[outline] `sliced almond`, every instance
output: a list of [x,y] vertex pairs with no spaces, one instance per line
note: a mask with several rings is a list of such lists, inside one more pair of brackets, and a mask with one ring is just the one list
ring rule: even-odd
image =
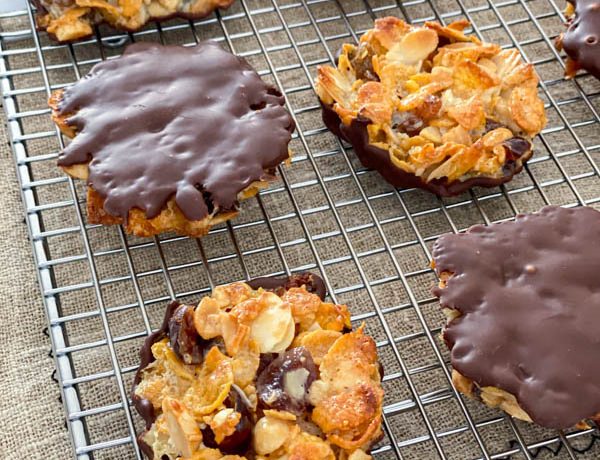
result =
[[221,335],[221,311],[218,302],[210,297],[204,297],[194,312],[194,325],[199,335],[204,339],[210,339]]
[[394,45],[388,52],[386,56],[389,60],[400,62],[408,65],[417,63],[427,58],[438,46],[438,36],[436,32],[432,30],[423,28],[418,28],[405,35],[400,42]]
[[171,442],[180,454],[184,457],[190,457],[198,448],[202,439],[202,435],[198,425],[191,414],[187,411],[186,407],[177,400],[167,396],[163,401],[162,407],[167,423]]
[[254,428],[253,432],[254,450],[260,455],[268,455],[281,447],[286,441],[290,432],[290,426],[289,422],[273,417],[266,416],[259,419]]
[[266,299],[261,299],[264,303],[265,307],[252,323],[251,330],[251,337],[258,345],[261,353],[276,353],[283,352],[291,343],[294,337],[295,325],[290,306],[288,303],[284,302],[277,296],[271,293],[263,293],[261,297],[268,295]]

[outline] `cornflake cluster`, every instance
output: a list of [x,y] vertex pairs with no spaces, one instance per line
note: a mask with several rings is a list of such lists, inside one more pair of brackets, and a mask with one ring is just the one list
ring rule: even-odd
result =
[[227,8],[234,0],[33,0],[38,10],[37,19],[37,25],[58,41],[71,41],[93,35],[95,25],[105,22],[118,29],[133,31],[137,30],[151,20],[178,16],[192,19],[206,16],[217,8]]
[[147,423],[147,431],[140,436],[143,450],[156,459],[191,459],[195,460],[232,459],[331,459],[362,460],[372,458],[366,453],[381,436],[381,415],[383,395],[375,342],[363,334],[363,326],[351,332],[350,316],[346,306],[328,303],[301,287],[292,287],[278,294],[259,288],[255,291],[245,282],[216,287],[210,297],[204,297],[196,308],[171,303],[162,330],[147,339],[145,347],[151,347],[150,363],[145,366],[143,361],[134,386],[134,402]]
[[462,30],[468,26],[468,21],[458,21],[444,27],[434,22],[426,22],[423,27],[413,27],[394,16],[375,20],[375,27],[362,36],[358,45],[344,44],[336,67],[324,66],[319,68],[316,89],[325,108],[333,109],[343,124],[348,127],[356,120],[367,121],[369,144],[389,152],[394,167],[418,177],[426,184],[434,180],[465,181],[473,177],[500,178],[505,174],[503,167],[510,162],[517,163],[516,173],[532,153],[530,139],[541,131],[546,122],[543,103],[537,93],[538,78],[532,65],[523,63],[517,49],[503,50],[499,45],[482,42],[475,37],[465,35]]

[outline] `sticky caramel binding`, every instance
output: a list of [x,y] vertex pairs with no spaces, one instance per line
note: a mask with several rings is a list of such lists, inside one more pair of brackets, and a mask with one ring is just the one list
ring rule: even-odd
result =
[[364,325],[352,331],[348,307],[323,301],[324,289],[322,280],[313,274],[306,273],[284,278],[264,278],[217,287],[195,307],[172,302],[168,307],[162,327],[145,341],[141,354],[141,365],[134,382],[133,399],[135,406],[146,422],[146,429],[139,437],[140,445],[150,459],[232,459],[368,460],[370,447],[381,437],[383,391],[375,341],[364,334]]
[[510,180],[532,154],[532,139],[546,124],[544,105],[537,92],[538,78],[532,65],[523,63],[517,49],[504,50],[498,45],[484,42],[463,33],[469,22],[459,21],[444,27],[434,22],[426,22],[423,27],[412,26],[395,17],[386,17],[375,21],[374,28],[363,35],[358,45],[344,44],[336,67],[324,66],[319,68],[315,87],[322,103],[324,121],[332,132],[352,144],[356,153],[365,166],[375,169],[392,185],[406,187],[420,187],[441,195],[457,194],[474,185],[493,186]]

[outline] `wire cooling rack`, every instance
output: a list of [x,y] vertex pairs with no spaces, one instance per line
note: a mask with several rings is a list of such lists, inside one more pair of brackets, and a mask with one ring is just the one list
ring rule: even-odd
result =
[[[564,60],[553,47],[553,40],[563,29],[563,5],[551,0],[517,1],[449,0],[445,1],[327,0],[299,1],[241,0],[228,10],[199,21],[173,21],[151,25],[136,34],[122,34],[100,27],[94,38],[72,45],[58,45],[34,30],[32,9],[0,15],[0,86],[46,313],[68,427],[76,458],[141,458],[134,435],[142,426],[127,396],[137,364],[137,352],[145,336],[159,325],[165,304],[171,297],[194,302],[217,284],[263,275],[312,270],[324,276],[333,300],[350,305],[355,323],[363,321],[376,339],[385,368],[384,438],[373,451],[376,458],[530,459],[535,458],[600,458],[597,435],[592,429],[557,432],[522,423],[458,395],[451,385],[447,351],[438,337],[444,319],[429,289],[436,281],[429,265],[431,244],[442,233],[460,231],[476,223],[488,223],[512,219],[517,212],[534,211],[547,204],[599,206],[600,198],[599,84],[585,73],[568,82],[563,79]],[[257,197],[244,203],[239,217],[200,240],[168,235],[148,240],[127,236],[120,227],[91,226],[85,222],[84,186],[61,174],[54,162],[64,142],[50,121],[46,100],[50,91],[75,81],[97,62],[119,55],[127,42],[145,40],[187,44],[212,37],[248,60],[262,76],[282,89],[299,128],[292,142],[293,164],[280,170],[279,181]],[[456,198],[442,200],[422,191],[390,189],[376,173],[363,169],[349,149],[324,129],[312,83],[317,65],[331,63],[342,42],[355,41],[379,16],[396,15],[414,23],[469,18],[477,36],[520,50],[527,61],[533,62],[541,78],[540,93],[546,103],[549,124],[536,141],[536,153],[523,172],[505,187],[473,190]]]

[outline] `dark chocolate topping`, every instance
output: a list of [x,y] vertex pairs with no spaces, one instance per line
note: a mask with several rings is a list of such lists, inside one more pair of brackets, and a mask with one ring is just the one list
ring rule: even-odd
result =
[[104,208],[109,214],[126,219],[130,208],[140,208],[150,218],[157,216],[172,196],[187,219],[200,221],[214,209],[230,210],[237,207],[237,194],[254,182],[266,177],[265,170],[270,170],[288,157],[288,146],[294,126],[291,117],[283,107],[284,99],[277,90],[264,82],[244,60],[223,50],[215,42],[204,42],[192,47],[166,46],[148,43],[136,43],[129,46],[120,58],[98,63],[85,78],[65,89],[59,108],[61,114],[69,116],[67,122],[77,128],[78,134],[59,156],[59,165],[66,166],[90,162],[88,184],[105,199]]
[[250,280],[246,283],[255,290],[262,288],[266,290],[272,291],[281,296],[288,290],[295,287],[300,287],[304,286],[307,291],[317,295],[324,301],[326,294],[326,288],[323,279],[313,273],[307,272],[302,272],[286,277],[263,277]]
[[453,273],[445,289],[435,288],[433,293],[438,296],[442,307],[458,310],[462,315],[448,324],[444,333],[445,340],[451,351],[451,363],[456,370],[481,386],[494,386],[513,394],[532,420],[545,427],[565,429],[600,412],[600,213],[588,207],[573,208],[545,207],[539,213],[517,216],[516,221],[487,226],[474,226],[465,233],[439,237],[433,249],[436,271]]
[[[143,370],[155,360],[151,349],[153,344],[169,336],[169,327],[172,318],[181,304],[176,301],[171,301],[167,306],[161,327],[146,338],[140,350],[140,364],[135,376],[131,393],[134,406],[145,422],[146,430],[150,429],[156,418],[153,407],[150,401],[135,394],[135,390],[142,378]],[[303,272],[286,277],[264,277],[252,279],[246,282],[254,290],[261,288],[281,294],[292,287],[305,285],[307,290],[316,294],[323,300],[326,294],[324,281],[318,276],[309,272]],[[142,440],[143,433],[138,438],[138,443],[145,454],[152,460],[152,449]]]
[[575,17],[569,21],[567,30],[562,39],[562,45],[568,56],[593,75],[600,79],[600,0],[568,0],[575,8]]
[[[509,153],[503,168],[503,176],[493,178],[484,176],[475,177],[462,181],[457,180],[449,183],[446,178],[434,180],[427,182],[416,176],[399,168],[391,161],[389,152],[369,143],[369,135],[366,127],[371,123],[368,119],[359,118],[352,121],[350,125],[343,124],[336,112],[330,107],[322,104],[322,116],[325,124],[331,132],[352,145],[355,153],[363,165],[380,173],[386,181],[395,187],[408,188],[416,187],[424,189],[441,196],[453,196],[464,192],[473,186],[493,187],[509,181],[522,170],[524,164],[531,156],[533,152],[531,143],[525,139],[515,137],[510,139],[518,139],[521,144],[526,143],[530,148],[520,155],[520,161],[516,162]],[[505,144],[505,149],[510,150],[510,146]]]

